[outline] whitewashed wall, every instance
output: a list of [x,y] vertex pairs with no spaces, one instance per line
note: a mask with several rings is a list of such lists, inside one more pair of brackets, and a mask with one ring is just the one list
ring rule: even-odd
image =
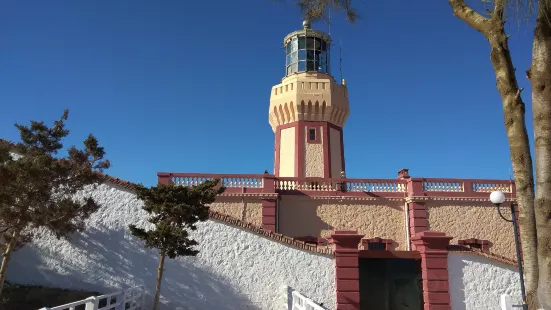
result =
[[[165,309],[283,309],[280,286],[287,285],[333,310],[335,302],[335,271],[333,258],[299,250],[225,224],[209,220],[199,225],[198,229],[194,234],[200,244],[199,256],[167,260],[162,290],[162,301]],[[146,224],[145,214],[141,209],[141,204],[131,192],[113,185],[103,184],[93,191],[93,197],[104,206],[88,220],[88,228],[84,233],[73,236],[70,241],[58,240],[46,233],[42,238],[15,253],[8,271],[8,280],[22,284],[37,284],[56,287],[110,292],[118,288],[142,284],[147,288],[150,302],[154,293],[158,259],[157,251],[143,249],[142,243],[127,232],[127,226],[132,223]]]
[[514,296],[521,296],[520,292],[519,277],[515,267],[486,258],[475,254],[450,252],[448,261],[451,301],[453,310],[481,310],[500,309],[500,295],[507,294]]

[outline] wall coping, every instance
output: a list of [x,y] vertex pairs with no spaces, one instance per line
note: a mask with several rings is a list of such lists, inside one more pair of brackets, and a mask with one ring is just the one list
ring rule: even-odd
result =
[[479,249],[474,249],[467,246],[453,244],[448,246],[448,251],[454,253],[460,253],[471,254],[484,257],[490,259],[491,261],[495,261],[509,265],[514,267],[518,267],[517,261],[495,253],[483,251]]
[[[496,189],[504,192],[507,199],[514,199],[516,190],[514,181],[510,180],[468,179],[444,178],[424,178],[416,177],[412,178],[388,179],[338,178],[309,178],[277,177],[268,173],[262,174],[218,174],[167,172],[157,172],[159,183],[173,182],[183,186],[195,185],[204,180],[216,178],[221,179],[223,185],[227,188],[226,193],[243,192],[269,192],[290,195],[303,195],[319,197],[336,197],[358,199],[372,199],[376,198],[420,200],[434,199],[467,200],[473,199],[488,201],[489,194]],[[266,179],[270,179],[269,185],[263,184]]]

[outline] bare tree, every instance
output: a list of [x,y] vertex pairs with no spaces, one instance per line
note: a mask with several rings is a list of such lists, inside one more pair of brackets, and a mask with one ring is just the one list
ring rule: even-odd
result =
[[519,89],[515,75],[515,70],[508,46],[508,36],[505,29],[507,5],[511,5],[517,8],[528,7],[533,4],[531,0],[521,1],[497,0],[493,2],[493,10],[488,12],[488,17],[473,10],[462,0],[449,0],[454,15],[482,34],[488,41],[491,48],[490,57],[496,77],[497,88],[502,98],[505,124],[517,189],[517,199],[519,203],[519,219],[525,269],[529,309],[541,308],[551,309],[551,200],[545,197],[551,195],[551,29],[550,25],[551,7],[549,0],[539,0],[534,7],[537,11],[537,16],[534,36],[531,67],[527,72],[527,77],[532,83],[532,103],[535,141],[536,177],[535,191],[533,177],[532,162],[525,122],[525,106],[520,96],[522,89]]
[[486,17],[470,8],[463,0],[448,0],[453,9],[454,15],[482,34],[488,41],[491,48],[490,57],[496,77],[496,85],[502,99],[504,114],[504,122],[510,149],[510,155],[514,173],[517,192],[516,194],[519,205],[519,225],[522,243],[526,290],[530,300],[534,299],[537,290],[539,274],[537,251],[537,236],[534,206],[534,182],[531,153],[525,121],[525,104],[520,95],[522,91],[518,85],[508,43],[508,37],[505,31],[505,8],[506,2],[502,0],[496,1],[492,12]]
[[545,309],[551,309],[551,177],[551,0],[539,0],[533,45],[531,66],[527,73],[532,85],[532,106],[534,129],[534,142],[536,169],[535,213],[537,233],[537,246],[539,275],[538,290],[539,306]]
[[[454,15],[479,32],[488,40],[491,48],[490,57],[496,77],[496,85],[502,99],[504,114],[504,122],[510,148],[510,155],[514,173],[519,207],[519,221],[524,265],[526,276],[525,280],[528,297],[529,309],[542,308],[551,309],[551,121],[551,0],[496,0],[492,2],[494,9],[483,13],[473,9],[462,0],[448,0],[453,10]],[[505,29],[507,9],[531,8],[536,14],[531,68],[527,71],[527,78],[532,82],[532,102],[535,144],[536,183],[534,187],[534,176],[530,146],[525,120],[525,105],[521,97],[522,90],[518,85],[514,67],[508,45],[508,36]],[[328,8],[345,10],[349,21],[354,22],[357,16],[350,0],[296,0],[304,16],[310,20],[324,19]]]

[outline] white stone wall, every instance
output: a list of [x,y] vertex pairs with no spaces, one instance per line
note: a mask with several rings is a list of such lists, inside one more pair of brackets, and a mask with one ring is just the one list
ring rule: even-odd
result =
[[448,261],[449,273],[450,296],[453,310],[483,310],[500,309],[500,298],[502,294],[508,294],[512,296],[521,296],[520,292],[519,277],[515,267],[486,258],[475,254],[450,252]]
[[[196,257],[187,257],[166,261],[162,290],[163,309],[285,309],[280,287],[287,285],[330,309],[335,307],[335,271],[333,258],[307,252],[281,244],[243,230],[218,222],[210,220],[199,225],[198,230],[194,234],[200,244],[200,254]],[[148,304],[154,294],[158,261],[158,252],[144,249],[141,242],[128,233],[127,226],[132,223],[145,224],[145,214],[141,209],[141,204],[131,192],[113,185],[103,184],[93,191],[93,197],[104,206],[88,220],[88,229],[83,233],[72,236],[70,241],[58,240],[48,233],[44,233],[40,239],[15,253],[8,271],[8,280],[22,284],[36,284],[55,287],[111,292],[119,288],[142,284],[148,289]]]

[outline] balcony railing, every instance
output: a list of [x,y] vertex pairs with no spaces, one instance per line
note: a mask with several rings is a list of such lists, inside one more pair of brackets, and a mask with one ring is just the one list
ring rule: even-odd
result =
[[421,196],[442,197],[487,197],[490,192],[500,190],[506,194],[507,198],[511,198],[515,191],[514,181],[507,180],[448,179],[432,178],[386,179],[319,178],[301,178],[277,177],[267,174],[211,174],[189,173],[163,173],[158,173],[159,183],[172,183],[183,186],[195,186],[206,180],[220,179],[222,185],[226,187],[226,193],[274,193],[278,192],[292,194],[302,193],[331,196],[335,195],[354,196],[391,197]]

